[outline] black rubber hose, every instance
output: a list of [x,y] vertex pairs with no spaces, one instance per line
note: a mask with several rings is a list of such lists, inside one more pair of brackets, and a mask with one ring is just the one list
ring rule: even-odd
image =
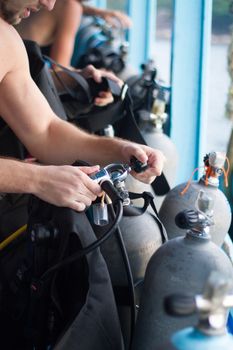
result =
[[[130,299],[131,319],[130,336],[130,344],[129,348],[131,348],[133,337],[136,320],[136,308],[135,293],[134,282],[131,268],[129,260],[128,255],[122,235],[119,225],[116,230],[116,235],[117,239],[120,249],[127,276],[128,284]],[[110,206],[110,210],[113,217],[115,218],[116,215],[112,206]]]
[[[123,205],[121,199],[116,198],[115,202],[116,208],[116,213],[112,225],[108,231],[101,237],[86,247],[76,253],[72,254],[71,256],[56,264],[50,268],[41,276],[40,281],[41,282],[44,280],[52,273],[63,267],[68,265],[83,257],[83,256],[88,254],[105,242],[116,230],[121,219],[123,214]],[[112,191],[108,191],[106,184],[107,181],[105,181],[105,189],[108,195]],[[109,186],[113,187],[113,186],[109,181]]]

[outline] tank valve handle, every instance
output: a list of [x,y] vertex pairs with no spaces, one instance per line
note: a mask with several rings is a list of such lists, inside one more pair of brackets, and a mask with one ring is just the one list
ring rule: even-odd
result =
[[227,161],[226,154],[222,152],[217,152],[213,151],[208,154],[204,157],[205,173],[205,174],[202,179],[204,181],[206,185],[210,184],[217,187],[219,186],[219,177],[224,173],[226,185],[227,188],[228,184],[227,180],[228,170],[225,170],[224,167],[225,161]]
[[164,301],[164,306],[166,313],[172,316],[186,316],[194,314],[196,310],[196,304],[195,299],[193,296],[187,295],[177,294],[173,294],[173,295],[166,297]]

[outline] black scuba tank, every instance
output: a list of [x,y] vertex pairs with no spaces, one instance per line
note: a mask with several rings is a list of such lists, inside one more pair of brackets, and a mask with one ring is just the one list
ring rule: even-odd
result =
[[233,278],[233,271],[231,262],[223,251],[215,244],[211,242],[209,232],[209,227],[212,223],[209,217],[199,211],[191,210],[187,210],[177,216],[176,221],[181,228],[188,228],[185,237],[179,237],[172,239],[159,248],[152,257],[147,267],[140,306],[134,336],[132,350],[154,350],[155,347],[169,340],[172,334],[179,329],[195,324],[196,320],[195,315],[177,319],[172,318],[166,315],[163,309],[163,301],[165,297],[171,293],[178,293],[181,289],[185,293],[193,293],[197,294],[201,293],[203,285],[212,270],[215,270],[231,279]]
[[[211,197],[214,203],[212,216],[213,214],[214,225],[210,227],[210,232],[212,241],[221,246],[230,226],[231,220],[231,209],[226,197],[218,187],[219,185],[219,177],[222,173],[225,160],[225,154],[218,152],[211,152],[204,158],[205,174],[201,177],[199,181],[192,181],[189,188],[185,182],[177,186],[170,191],[165,198],[159,211],[159,216],[165,227],[169,238],[173,238],[179,236],[183,236],[184,232],[181,228],[177,227],[174,220],[176,215],[183,210],[193,208],[197,199],[197,195],[200,190],[204,190],[207,196]],[[186,187],[187,191],[183,194],[181,193]]]

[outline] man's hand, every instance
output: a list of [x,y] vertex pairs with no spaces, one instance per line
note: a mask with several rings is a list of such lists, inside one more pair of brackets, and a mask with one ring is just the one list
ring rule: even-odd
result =
[[34,194],[43,200],[60,207],[68,207],[77,211],[82,211],[91,204],[102,191],[100,186],[88,176],[99,170],[99,166],[84,167],[66,166],[36,166],[35,177],[35,189],[33,193]]
[[133,171],[131,173],[135,178],[142,182],[149,184],[153,182],[155,178],[161,174],[165,160],[165,158],[162,152],[156,149],[151,148],[147,146],[133,143],[129,142],[125,142],[122,148],[122,155],[124,156],[127,163],[130,163],[130,157],[134,156],[143,163],[147,163],[148,167],[145,171],[141,173],[137,173]]
[[[114,73],[103,70],[97,69],[93,66],[89,65],[83,69],[79,72],[84,78],[92,78],[94,79],[96,83],[101,83],[103,77],[105,77],[110,79],[114,81],[121,87],[123,86],[123,81],[120,80]],[[114,100],[112,95],[110,91],[103,91],[101,92],[100,92],[98,97],[95,98],[94,103],[97,106],[101,106],[99,107],[105,106],[113,102]]]

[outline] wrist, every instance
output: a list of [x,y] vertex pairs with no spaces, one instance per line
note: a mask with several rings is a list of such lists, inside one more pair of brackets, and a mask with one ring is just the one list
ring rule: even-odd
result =
[[120,156],[122,161],[126,163],[129,163],[130,161],[130,159],[132,155],[132,148],[134,144],[133,142],[126,141],[122,140],[120,147]]
[[41,184],[43,177],[43,166],[35,164],[28,164],[27,167],[28,167],[28,171],[27,171],[29,179],[28,180],[28,185],[26,189],[25,190],[26,193],[30,193],[31,194],[36,195],[40,192]]

